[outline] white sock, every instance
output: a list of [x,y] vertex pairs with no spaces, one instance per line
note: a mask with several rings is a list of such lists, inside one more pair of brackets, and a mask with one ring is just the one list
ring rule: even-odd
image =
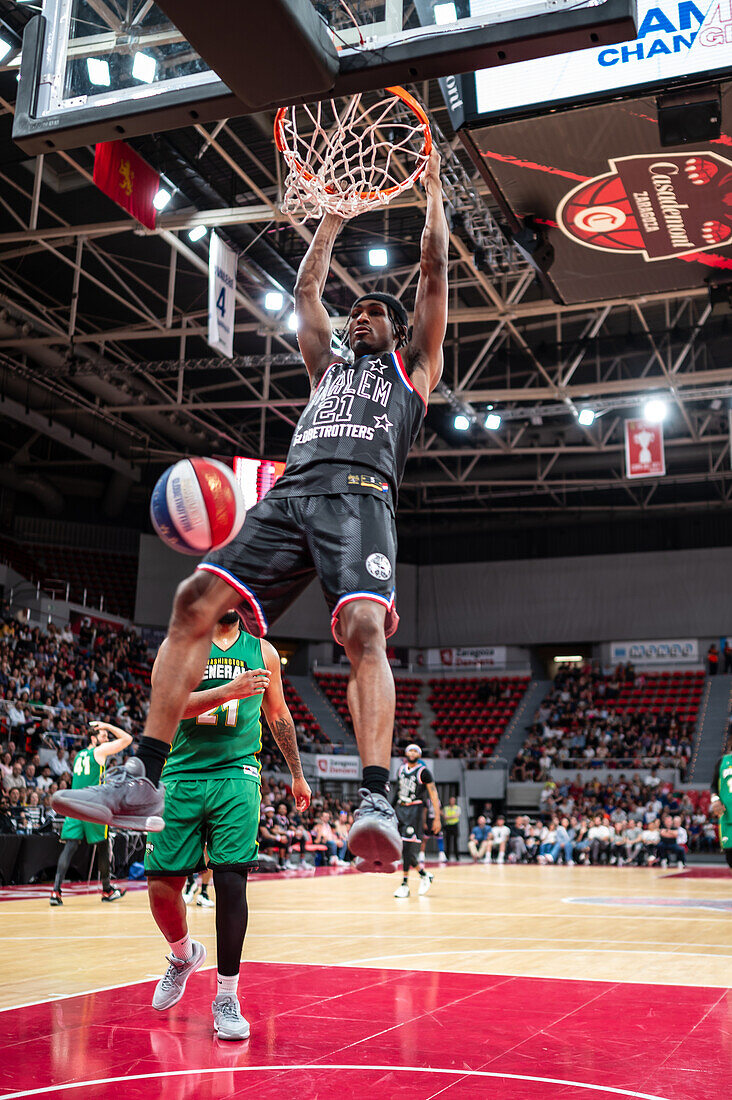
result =
[[189,961],[193,956],[193,949],[190,934],[186,933],[184,937],[177,941],[169,942],[169,946],[172,954],[176,958],[183,961]]
[[233,996],[237,996],[238,979],[239,975],[225,976],[217,972],[217,996],[229,995]]

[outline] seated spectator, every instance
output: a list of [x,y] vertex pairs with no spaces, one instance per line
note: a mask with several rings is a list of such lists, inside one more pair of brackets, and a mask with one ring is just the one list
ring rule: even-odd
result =
[[14,832],[21,833],[26,830],[27,822],[21,797],[21,788],[15,787],[9,790],[8,796],[7,811],[12,821]]
[[23,772],[23,765],[21,760],[16,760],[11,769],[11,775],[3,777],[2,783],[4,790],[9,791],[16,789],[25,789],[26,785],[26,781]]
[[622,867],[628,859],[628,844],[626,836],[626,827],[624,821],[620,820],[614,823],[611,840],[610,863],[617,866]]
[[662,867],[667,867],[669,858],[674,858],[678,864],[685,866],[686,862],[685,849],[678,843],[679,827],[675,825],[675,821],[670,814],[665,814],[662,820],[658,853],[659,859]]
[[658,821],[655,819],[651,819],[643,830],[641,838],[642,842],[642,848],[638,858],[638,864],[652,866],[657,862],[660,840],[660,831],[658,827]]
[[556,828],[556,838],[554,846],[550,854],[552,863],[558,863],[562,857],[566,865],[573,865],[574,843],[575,832],[571,825],[569,818],[565,817],[561,818]]
[[69,754],[63,747],[59,747],[55,755],[49,762],[50,769],[53,775],[60,778],[65,773],[71,774],[72,769],[69,760]]
[[343,844],[331,823],[331,814],[324,810],[315,823],[313,834],[313,844],[326,846],[328,863],[332,866],[344,864],[338,853]]
[[41,805],[39,793],[35,788],[29,791],[28,801],[25,807],[25,815],[29,832],[35,832],[40,831],[45,822],[45,815],[43,806]]
[[612,835],[612,831],[604,821],[602,815],[596,815],[588,832],[590,863],[594,865],[601,863],[608,864]]
[[487,841],[485,862],[490,863],[494,849],[498,849],[497,859],[497,863],[503,863],[505,859],[506,848],[510,835],[510,829],[506,826],[504,817],[498,816],[495,823],[491,828]]
[[279,865],[284,866],[289,850],[289,842],[287,836],[281,828],[274,823],[275,811],[274,806],[268,805],[263,807],[260,821],[258,839],[259,847],[264,851],[273,851],[276,855]]
[[508,862],[513,863],[522,862],[527,856],[526,834],[529,826],[529,819],[524,816],[518,816],[515,821],[510,827],[510,835],[507,846],[508,856]]
[[488,841],[490,834],[490,827],[487,823],[484,815],[480,815],[477,820],[471,831],[468,842],[468,850],[474,862],[484,861],[488,849]]

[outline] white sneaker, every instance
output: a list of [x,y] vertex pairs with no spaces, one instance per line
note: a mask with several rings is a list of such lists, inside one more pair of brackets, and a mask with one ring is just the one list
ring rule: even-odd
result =
[[195,881],[188,889],[184,889],[182,895],[185,904],[188,905],[191,903],[195,895],[197,887]]
[[497,858],[497,863],[502,864],[505,860],[504,853],[499,853],[499,854]]
[[431,887],[434,877],[433,873],[427,871],[424,876],[421,876],[418,894],[421,896],[427,893]]
[[491,864],[491,858],[490,856],[486,856],[480,861],[484,864],[487,865]]
[[439,852],[438,857],[438,861],[441,865],[447,863],[447,858],[445,852]]
[[165,1011],[177,1003],[183,995],[188,978],[204,964],[206,957],[206,950],[203,944],[192,940],[192,949],[193,953],[190,959],[186,961],[178,959],[172,955],[168,956],[169,966],[165,974],[158,983],[153,994],[152,1007],[159,1011]]
[[397,889],[394,893],[394,898],[407,898],[410,896],[410,892],[409,887],[407,883],[402,883]]
[[244,1040],[250,1037],[250,1026],[247,1020],[241,1014],[238,998],[231,994],[223,994],[216,997],[212,1003],[212,1008],[214,1019],[214,1029],[219,1039],[226,1040]]
[[196,905],[199,907],[213,908],[215,904],[212,899],[200,893],[196,901]]

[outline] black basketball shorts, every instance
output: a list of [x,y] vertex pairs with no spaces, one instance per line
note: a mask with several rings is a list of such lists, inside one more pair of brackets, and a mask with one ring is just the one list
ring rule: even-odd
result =
[[246,631],[261,638],[317,575],[331,614],[331,628],[337,643],[342,644],[338,623],[339,612],[347,603],[362,599],[372,600],[386,607],[385,636],[395,633],[399,621],[395,605],[396,527],[392,512],[383,500],[367,494],[265,498],[248,512],[241,532],[230,544],[208,554],[197,569],[213,574],[231,585],[240,598],[238,608]]
[[398,822],[400,835],[403,841],[417,845],[421,845],[423,830],[424,803],[420,802],[415,804],[403,805],[397,803],[394,807]]

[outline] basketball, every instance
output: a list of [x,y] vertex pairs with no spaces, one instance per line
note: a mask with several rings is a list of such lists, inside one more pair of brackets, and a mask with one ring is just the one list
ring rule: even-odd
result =
[[244,502],[232,470],[218,460],[203,458],[181,459],[165,471],[157,481],[152,494],[150,506],[151,520],[156,532],[165,543],[177,551],[192,555],[200,555],[229,543],[240,532],[245,516]]

